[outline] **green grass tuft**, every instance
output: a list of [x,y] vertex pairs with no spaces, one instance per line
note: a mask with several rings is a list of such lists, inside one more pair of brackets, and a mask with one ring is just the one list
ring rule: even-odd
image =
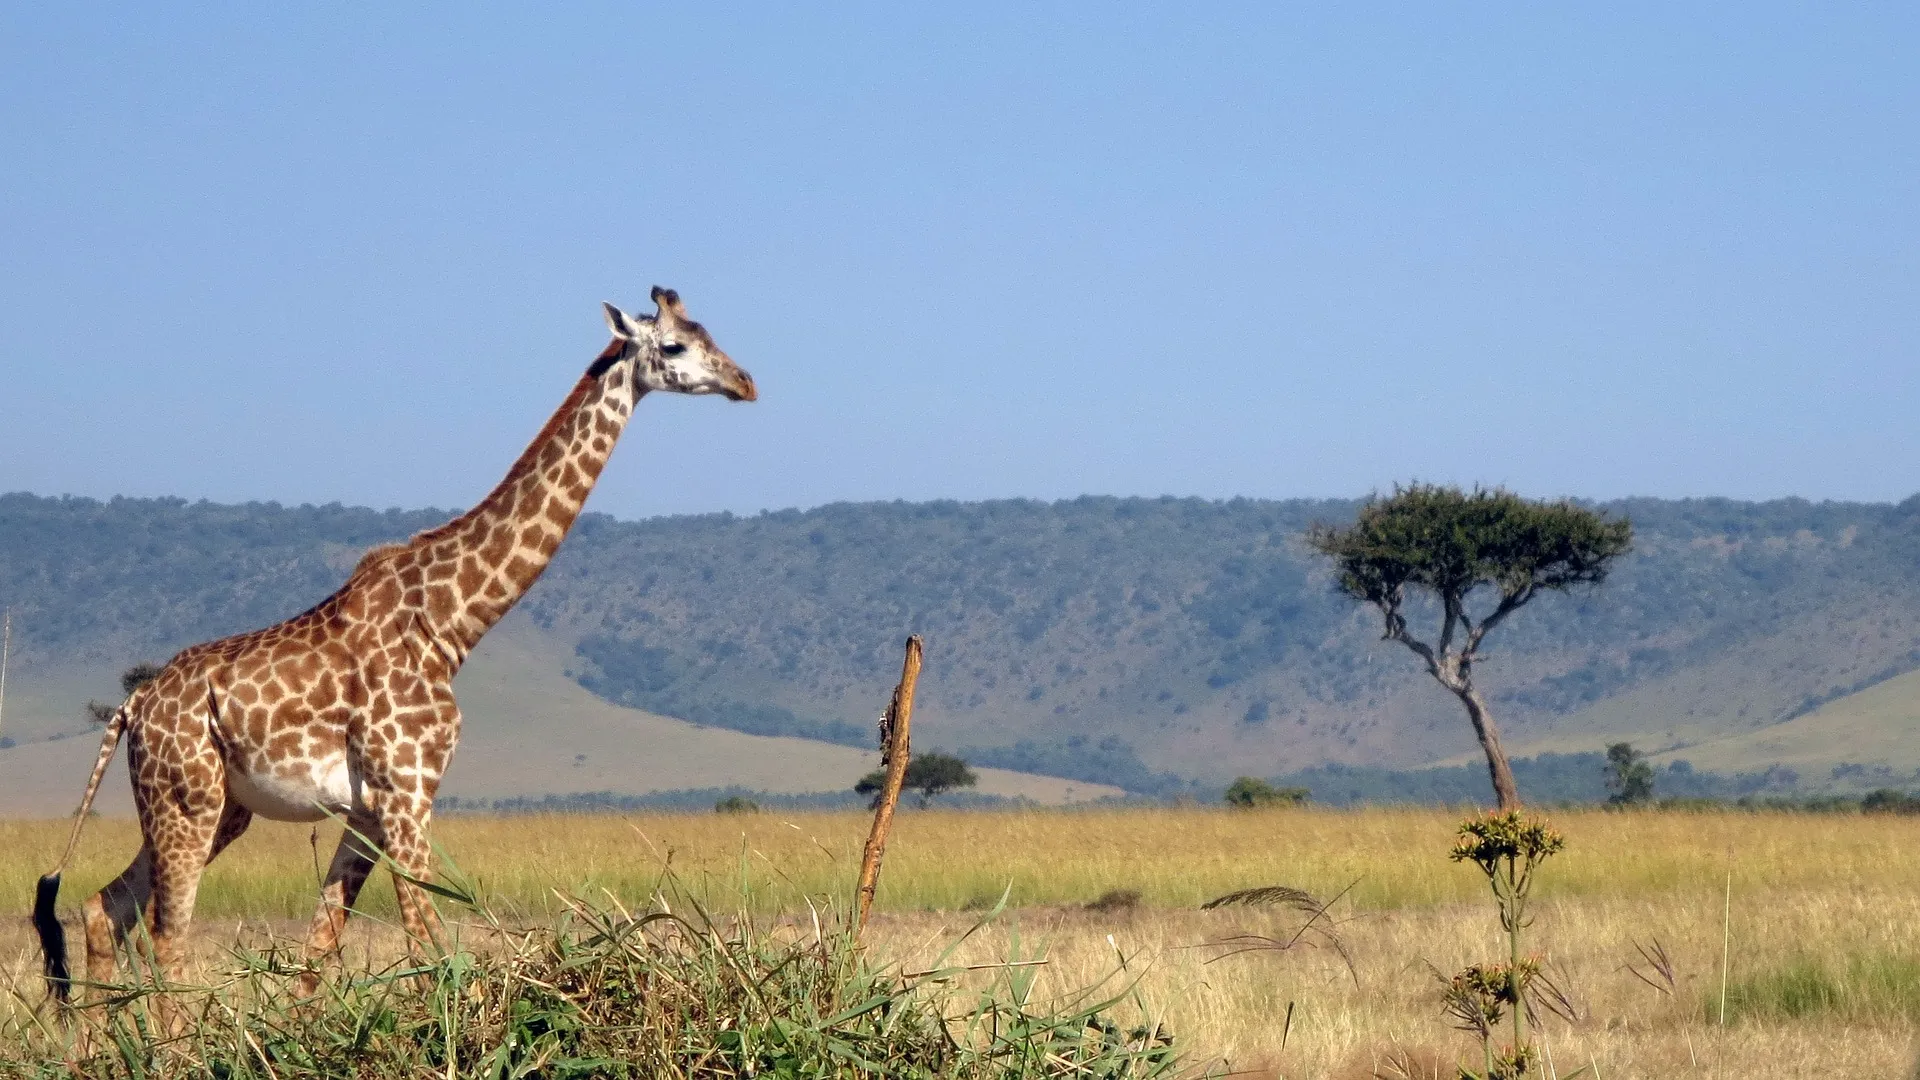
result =
[[[1839,957],[1802,955],[1767,970],[1731,981],[1727,989],[1727,1015],[1729,1021],[1777,1022],[1826,1016],[1852,1022],[1920,1021],[1920,959],[1880,952]],[[1703,1015],[1717,1020],[1717,988],[1703,1002]]]
[[[312,1002],[295,1001],[288,990],[299,966],[278,952],[236,952],[237,967],[218,985],[159,992],[131,984],[88,1011],[93,1051],[68,1066],[74,1044],[56,1028],[24,1014],[0,1038],[0,1075],[38,1078],[213,1077],[229,1080],[407,1076],[701,1078],[899,1077],[932,1080],[1013,1077],[1097,1077],[1126,1080],[1172,1076],[1179,1067],[1171,1039],[1157,1028],[1123,1030],[1106,1013],[1131,998],[1131,987],[1094,988],[1042,1005],[1033,1001],[1032,967],[1016,963],[988,972],[944,966],[912,973],[873,964],[842,920],[829,916],[796,921],[712,916],[682,893],[640,915],[571,903],[562,918],[523,929],[504,925],[482,910],[473,911],[489,945],[473,950],[454,948],[424,962],[333,976]],[[186,1018],[177,1037],[163,1037],[170,1014]]]

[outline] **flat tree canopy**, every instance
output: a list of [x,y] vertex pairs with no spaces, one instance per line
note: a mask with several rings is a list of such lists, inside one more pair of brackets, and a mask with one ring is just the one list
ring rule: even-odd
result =
[[[902,786],[904,790],[920,791],[920,805],[923,809],[939,794],[953,789],[976,786],[977,778],[964,760],[954,755],[934,751],[924,754],[916,754],[910,758]],[[876,770],[860,778],[854,789],[857,794],[878,795],[885,783],[885,770]]]
[[[1531,501],[1501,489],[1465,491],[1451,487],[1415,484],[1366,502],[1352,526],[1313,525],[1306,536],[1312,547],[1335,560],[1340,591],[1381,610],[1385,639],[1401,641],[1424,661],[1431,675],[1463,702],[1487,758],[1496,797],[1502,810],[1519,805],[1518,794],[1490,710],[1472,682],[1472,667],[1486,634],[1544,590],[1564,590],[1603,583],[1614,560],[1631,548],[1631,523],[1566,501]],[[1403,608],[1410,589],[1430,592],[1441,608],[1440,624],[1431,642],[1410,634]],[[1477,591],[1490,591],[1479,616],[1472,609]]]
[[1224,800],[1228,806],[1238,809],[1257,809],[1275,807],[1297,807],[1306,805],[1310,796],[1309,790],[1301,787],[1277,787],[1265,780],[1241,775],[1225,791]]

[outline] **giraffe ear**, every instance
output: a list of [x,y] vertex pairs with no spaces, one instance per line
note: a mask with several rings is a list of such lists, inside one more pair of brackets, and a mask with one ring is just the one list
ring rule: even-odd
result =
[[604,312],[609,328],[615,336],[629,340],[638,336],[638,331],[631,317],[611,303],[603,302]]
[[658,306],[660,312],[670,316],[675,319],[685,319],[685,311],[679,296],[673,289],[656,286],[652,288],[651,297]]

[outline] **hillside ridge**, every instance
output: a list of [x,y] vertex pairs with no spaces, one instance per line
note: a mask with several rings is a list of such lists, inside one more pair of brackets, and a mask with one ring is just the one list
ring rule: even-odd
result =
[[[1358,501],[1086,497],[1073,500],[840,504],[743,516],[728,513],[625,521],[588,513],[515,615],[519,634],[564,677],[608,702],[713,728],[865,746],[907,633],[922,634],[930,650],[919,715],[930,740],[986,764],[1156,792],[1244,773],[1277,775],[1328,763],[1401,768],[1471,755],[1472,738],[1456,706],[1361,609],[1333,594],[1326,568],[1298,540],[1310,521],[1350,519]],[[1672,757],[1781,724],[1818,722],[1850,698],[1920,666],[1920,500],[1889,504],[1630,499],[1598,505],[1636,522],[1635,550],[1602,589],[1540,599],[1498,632],[1481,673],[1515,753],[1585,751],[1624,736]],[[48,710],[86,684],[106,698],[119,666],[295,614],[336,588],[359,550],[440,523],[445,512],[135,499],[94,500],[0,495],[0,605],[15,611],[21,699],[44,702],[20,721],[16,738],[40,738],[71,722]],[[1855,725],[1846,728],[1885,758],[1892,743]]]

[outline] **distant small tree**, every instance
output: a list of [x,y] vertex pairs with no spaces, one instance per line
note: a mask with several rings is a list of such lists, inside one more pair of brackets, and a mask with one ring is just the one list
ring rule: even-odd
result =
[[[1516,809],[1520,798],[1491,712],[1473,681],[1473,668],[1486,635],[1542,592],[1603,583],[1614,560],[1631,548],[1631,523],[1568,502],[1535,502],[1499,489],[1464,492],[1457,488],[1416,484],[1367,501],[1351,527],[1315,523],[1306,534],[1311,547],[1334,560],[1341,592],[1378,608],[1384,620],[1383,639],[1401,642],[1422,659],[1431,675],[1463,703],[1487,760],[1499,809]],[[1410,589],[1430,595],[1441,609],[1437,636],[1430,642],[1411,635],[1403,609]],[[1471,608],[1474,595],[1489,588],[1497,599],[1478,617]]]
[[[933,798],[947,791],[976,786],[977,778],[964,760],[956,756],[935,751],[910,757],[902,788],[920,792],[919,806],[923,809],[929,806]],[[871,806],[876,806],[885,781],[885,770],[876,770],[860,778],[854,789],[857,794],[874,796]]]
[[716,801],[714,808],[715,812],[721,814],[745,814],[758,813],[761,808],[758,803],[751,799],[738,795],[732,795]]
[[856,794],[871,796],[868,809],[877,809],[884,789],[886,773],[885,769],[876,769],[861,777],[856,783],[853,790]]
[[1308,789],[1299,787],[1278,787],[1264,780],[1252,777],[1240,776],[1225,791],[1225,801],[1229,806],[1239,809],[1250,809],[1303,806],[1307,803],[1310,793]]
[[124,695],[130,695],[141,686],[158,677],[162,670],[161,666],[148,662],[140,662],[125,670],[120,679]]
[[1622,742],[1610,745],[1606,753],[1605,782],[1610,794],[1608,804],[1618,806],[1636,805],[1650,801],[1654,792],[1655,773],[1643,754],[1634,749],[1630,743]]
[[[150,662],[140,662],[122,672],[120,679],[123,690],[123,700],[141,686],[157,677],[163,668]],[[95,723],[104,724],[110,721],[118,705],[89,700],[85,706],[88,717]]]

